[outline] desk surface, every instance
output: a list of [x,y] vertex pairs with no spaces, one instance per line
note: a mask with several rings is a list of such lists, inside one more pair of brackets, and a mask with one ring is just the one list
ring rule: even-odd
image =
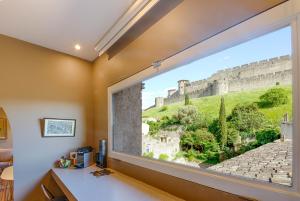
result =
[[107,201],[156,201],[161,200],[166,201],[170,201],[183,200],[174,196],[163,191],[146,184],[133,178],[120,173],[112,169],[113,174],[99,177],[96,177],[89,173],[92,171],[99,170],[96,166],[92,166],[87,168],[81,169],[62,169],[56,168],[52,169],[51,173],[53,177],[70,201],[76,200],[81,201],[96,201],[100,200]]

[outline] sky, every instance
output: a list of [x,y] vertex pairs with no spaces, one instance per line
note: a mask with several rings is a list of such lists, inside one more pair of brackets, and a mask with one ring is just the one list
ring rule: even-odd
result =
[[177,89],[177,81],[182,79],[187,80],[194,81],[208,78],[213,74],[219,70],[233,67],[253,62],[284,55],[291,54],[291,27],[286,27],[241,44],[190,63],[144,81],[145,85],[145,88],[142,92],[142,108],[145,109],[155,104],[155,97],[166,97],[168,89]]

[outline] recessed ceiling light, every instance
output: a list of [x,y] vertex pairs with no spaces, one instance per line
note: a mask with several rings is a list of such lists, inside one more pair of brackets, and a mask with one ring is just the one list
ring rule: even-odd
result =
[[76,50],[80,50],[81,48],[82,47],[78,44],[76,44],[75,47]]

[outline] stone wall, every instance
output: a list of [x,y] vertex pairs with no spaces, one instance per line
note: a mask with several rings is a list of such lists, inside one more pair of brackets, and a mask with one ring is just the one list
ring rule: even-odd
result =
[[238,92],[247,90],[251,90],[270,87],[278,85],[287,85],[291,84],[292,78],[292,64],[290,55],[283,56],[269,59],[251,63],[219,71],[214,74],[206,79],[190,82],[186,80],[182,81],[178,81],[179,85],[177,91],[172,93],[171,96],[169,93],[167,98],[164,98],[163,102],[165,105],[185,100],[184,97],[183,91],[188,94],[192,98],[197,98],[205,96],[220,95],[232,92]]
[[142,112],[141,107],[142,109],[141,92],[141,84],[137,84],[113,94],[113,148],[115,151],[122,152],[133,155],[140,156],[142,151],[142,138],[141,134],[142,124]]

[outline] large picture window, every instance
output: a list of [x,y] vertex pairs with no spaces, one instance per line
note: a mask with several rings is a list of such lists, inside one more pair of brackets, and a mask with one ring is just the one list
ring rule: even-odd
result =
[[291,48],[291,27],[286,27],[281,29],[228,49],[167,72],[115,93],[113,97],[114,114],[114,149],[129,154],[176,163],[226,174],[290,186],[292,185],[292,75]]
[[298,19],[287,17],[291,14],[286,12],[291,5],[289,1],[281,8],[275,9],[256,17],[188,49],[141,72],[108,88],[109,102],[109,156],[121,160],[195,182],[230,192],[263,200],[273,200],[275,195],[279,197],[274,200],[285,200],[292,198],[290,192],[296,192],[300,197],[298,177],[299,179],[299,136],[297,132],[299,125],[299,110],[300,98],[299,94],[298,45]]

